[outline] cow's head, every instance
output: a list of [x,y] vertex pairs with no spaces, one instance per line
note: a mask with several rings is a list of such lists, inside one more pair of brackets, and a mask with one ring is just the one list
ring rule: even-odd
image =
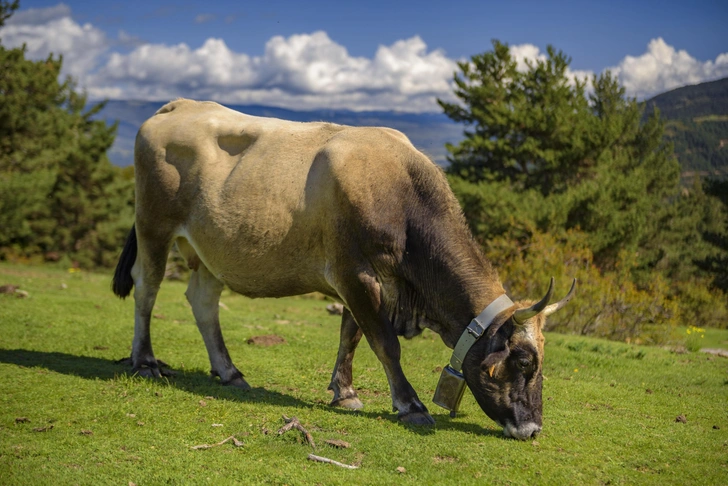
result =
[[563,307],[573,295],[576,281],[566,297],[556,304],[549,304],[553,288],[553,278],[547,294],[540,302],[517,302],[512,308],[502,312],[498,315],[482,337],[473,346],[463,360],[463,373],[465,380],[483,411],[493,420],[502,426],[506,436],[521,439],[527,439],[538,434],[542,427],[542,366],[544,354],[544,338],[542,332],[546,317]]

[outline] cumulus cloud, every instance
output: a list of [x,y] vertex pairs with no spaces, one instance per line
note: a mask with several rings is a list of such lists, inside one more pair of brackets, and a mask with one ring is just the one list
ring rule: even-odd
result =
[[[618,77],[628,95],[642,100],[666,91],[680,87],[718,79],[728,76],[728,52],[720,54],[714,61],[699,61],[684,50],[678,50],[660,38],[649,41],[646,52],[639,56],[627,56],[616,66],[606,68]],[[510,47],[512,55],[516,61],[519,70],[526,70],[526,60],[533,62],[546,60],[546,56],[537,46],[530,44],[522,44]],[[587,80],[588,86],[593,72],[586,70],[576,70],[568,69],[566,74],[572,81],[576,79]]]
[[[539,48],[532,44],[519,44],[521,45],[509,46],[510,52],[516,62],[518,71],[526,71],[528,68],[527,61],[533,63],[547,60],[547,55],[541,52]],[[568,67],[565,73],[571,84],[574,84],[577,80],[586,82],[587,88],[591,85],[591,79],[593,72],[586,70],[574,70]]]
[[540,48],[532,44],[521,44],[519,45],[509,46],[510,54],[516,62],[518,71],[527,71],[527,61],[534,63],[540,61],[545,61],[547,58],[546,54],[540,52]]
[[330,39],[324,31],[287,37],[275,36],[266,43],[263,55],[254,57],[232,51],[222,39],[208,39],[201,47],[194,49],[183,43],[172,46],[160,44],[145,44],[126,54],[112,53],[107,63],[89,78],[89,92],[93,95],[111,96],[110,86],[122,86],[127,91],[148,99],[161,99],[179,96],[201,98],[208,97],[231,103],[263,103],[298,108],[399,109],[409,111],[428,111],[436,109],[435,98],[451,96],[450,80],[457,65],[440,50],[428,51],[425,42],[417,36],[386,46],[380,46],[372,59],[350,55],[346,48]]
[[[406,111],[439,111],[435,98],[452,101],[452,75],[457,69],[456,62],[439,49],[431,50],[419,35],[388,45],[380,45],[373,57],[352,56],[344,46],[334,41],[323,31],[270,38],[262,55],[254,56],[231,50],[222,38],[208,38],[199,48],[184,44],[151,44],[119,30],[117,39],[109,39],[104,32],[90,24],[79,24],[72,19],[70,8],[63,3],[54,7],[17,12],[0,31],[3,44],[12,47],[26,44],[28,56],[34,59],[45,58],[51,51],[64,56],[64,74],[72,74],[93,98],[164,100],[181,96],[232,103],[255,103],[294,108],[396,109]],[[675,87],[728,76],[728,53],[721,54],[713,61],[701,62],[669,45],[661,38],[650,42],[645,53],[636,57],[628,56],[611,71],[618,75],[630,95],[643,98]],[[525,69],[527,60],[544,60],[547,56],[534,44],[511,45],[511,51],[520,69]],[[590,77],[591,71],[570,70],[566,73],[572,81]],[[195,18],[199,22],[210,20],[204,13]],[[119,46],[130,50],[118,52]]]
[[86,75],[96,67],[99,59],[108,49],[109,42],[104,32],[88,23],[83,25],[77,23],[69,16],[70,10],[64,4],[47,9],[30,9],[13,16],[10,20],[0,31],[0,37],[4,45],[11,47],[18,47],[25,44],[28,58],[35,59],[47,58],[50,53],[62,54],[64,58],[63,75],[71,75],[82,83]]
[[610,69],[617,75],[629,94],[640,98],[644,98],[679,87],[722,78],[728,76],[728,53],[722,53],[713,61],[709,60],[704,62],[699,61],[683,50],[677,50],[668,44],[661,38],[651,40],[647,47],[647,52],[637,57],[627,56],[615,67]]

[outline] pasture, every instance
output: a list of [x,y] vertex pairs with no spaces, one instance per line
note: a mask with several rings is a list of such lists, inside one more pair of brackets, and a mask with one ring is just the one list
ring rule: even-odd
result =
[[[129,355],[133,328],[133,300],[119,301],[109,291],[110,275],[4,264],[0,264],[0,284],[18,284],[30,297],[0,295],[0,475],[2,484],[448,484],[728,484],[728,359],[696,352],[684,353],[575,336],[547,334],[544,391],[544,430],[536,439],[522,442],[503,438],[499,427],[485,416],[467,391],[460,415],[454,419],[430,402],[442,367],[451,353],[432,331],[402,344],[402,363],[406,374],[438,423],[433,427],[404,426],[396,422],[383,369],[364,342],[354,359],[354,384],[366,408],[359,412],[330,408],[328,386],[338,344],[339,317],[327,315],[325,301],[310,297],[252,300],[223,291],[222,328],[231,356],[253,388],[250,392],[219,386],[208,375],[207,354],[184,297],[185,283],[164,282],[154,313],[152,335],[155,353],[177,373],[155,382],[128,375],[128,367],[114,362]],[[295,429],[278,436],[283,415],[296,416],[315,439],[315,451]],[[728,331],[707,330],[705,347],[728,347]],[[360,468],[352,470],[306,460],[310,452]],[[266,347],[246,342],[254,336],[281,336],[286,342]],[[230,442],[207,449],[192,449],[199,444],[215,444],[232,435],[244,444],[239,447]],[[325,440],[345,441],[349,448],[332,448]]]

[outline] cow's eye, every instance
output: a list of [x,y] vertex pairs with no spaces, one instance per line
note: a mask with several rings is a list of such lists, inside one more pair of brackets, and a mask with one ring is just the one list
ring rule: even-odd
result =
[[517,366],[522,370],[526,370],[530,368],[531,364],[531,360],[527,358],[522,358],[517,361]]

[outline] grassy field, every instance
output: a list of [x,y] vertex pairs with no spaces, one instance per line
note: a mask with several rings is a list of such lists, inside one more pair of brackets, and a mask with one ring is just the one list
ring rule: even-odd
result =
[[[16,284],[28,292],[30,297],[0,296],[0,484],[18,484],[348,484],[728,484],[728,359],[699,353],[675,353],[668,350],[558,334],[547,334],[544,391],[544,430],[536,440],[521,442],[503,438],[500,429],[484,415],[468,392],[463,402],[462,414],[454,419],[430,402],[439,374],[451,353],[432,332],[403,343],[403,368],[438,423],[430,428],[401,426],[393,415],[385,374],[370,349],[362,343],[354,362],[354,382],[366,407],[356,413],[327,407],[331,395],[326,391],[337,350],[339,318],[327,315],[324,301],[304,297],[273,300],[253,300],[223,292],[222,328],[233,359],[254,389],[248,392],[222,387],[208,377],[208,359],[184,296],[183,283],[164,282],[151,328],[155,352],[177,372],[173,378],[150,381],[127,375],[127,368],[114,362],[129,355],[133,328],[133,301],[113,298],[108,275],[0,264],[0,284]],[[318,444],[315,452],[295,429],[280,436],[275,432],[283,425],[282,415],[296,416]],[[269,347],[245,344],[250,337],[275,334],[287,342]],[[359,467],[356,471],[306,460],[310,452]],[[728,331],[708,330],[710,347],[728,347]],[[240,448],[229,442],[203,451],[192,446],[217,443],[232,435],[244,443]],[[325,444],[326,439],[349,442],[350,448],[340,449]]]

